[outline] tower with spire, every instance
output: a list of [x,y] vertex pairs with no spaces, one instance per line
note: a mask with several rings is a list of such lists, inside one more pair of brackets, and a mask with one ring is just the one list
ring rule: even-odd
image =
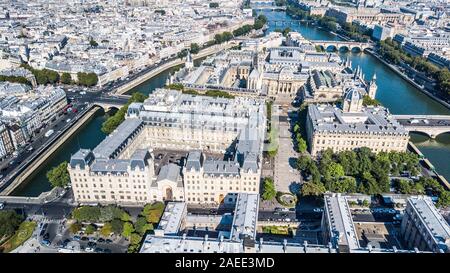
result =
[[374,75],[368,86],[368,88],[367,92],[370,98],[375,99],[376,94],[377,90],[376,78],[376,74],[374,74]]
[[193,68],[194,68],[194,64],[193,59],[191,55],[191,53],[189,50],[188,53],[186,57],[185,66],[185,68],[189,70]]

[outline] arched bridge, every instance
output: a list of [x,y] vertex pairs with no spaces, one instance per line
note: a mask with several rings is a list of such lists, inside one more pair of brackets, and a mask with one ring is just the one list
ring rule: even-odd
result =
[[445,133],[450,133],[450,115],[394,115],[393,117],[410,132],[417,132],[422,133],[427,135],[431,138],[434,138],[439,135]]
[[371,44],[362,42],[344,41],[330,41],[320,40],[316,40],[314,41],[310,41],[316,46],[320,46],[324,48],[325,50],[331,47],[336,49],[337,50],[345,49],[350,50],[358,49],[358,50],[362,51],[367,48],[371,48]]
[[103,108],[106,112],[114,108],[118,109],[125,105],[130,97],[131,96],[123,95],[116,95],[112,96],[100,96],[89,102],[91,103],[98,106]]

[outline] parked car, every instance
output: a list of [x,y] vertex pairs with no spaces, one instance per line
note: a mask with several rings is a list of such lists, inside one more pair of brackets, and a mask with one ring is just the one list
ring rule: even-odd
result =
[[101,248],[96,248],[95,247],[94,252],[99,253],[103,253],[103,249]]
[[44,233],[46,234],[42,237],[46,240],[48,240],[50,238],[50,234],[48,233]]
[[69,243],[72,241],[69,239],[65,239],[62,244],[62,248],[63,246],[65,248],[68,244]]
[[86,237],[81,237],[81,241],[88,241],[88,238]]
[[73,238],[73,240],[77,241],[81,240],[81,237],[77,235],[76,234]]
[[51,242],[47,239],[43,239],[45,240],[42,240],[42,244],[46,246],[50,246]]
[[105,241],[105,239],[101,238],[100,238],[96,241],[99,243],[104,243]]
[[94,248],[88,247],[84,250],[87,252],[93,252],[94,250]]
[[112,243],[114,242],[110,239],[106,239],[105,242],[108,243]]
[[98,245],[94,242],[88,242],[87,246],[90,247],[94,248]]

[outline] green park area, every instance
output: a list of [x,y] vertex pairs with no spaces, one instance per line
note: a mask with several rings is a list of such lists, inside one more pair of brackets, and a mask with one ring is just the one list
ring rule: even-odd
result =
[[35,228],[36,228],[36,222],[30,221],[25,221],[20,224],[19,228],[15,231],[15,234],[6,241],[0,248],[1,251],[7,253],[12,251],[21,245],[31,237]]

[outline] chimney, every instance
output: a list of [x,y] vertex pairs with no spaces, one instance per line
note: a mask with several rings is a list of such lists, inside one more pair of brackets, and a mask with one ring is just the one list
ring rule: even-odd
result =
[[283,241],[283,250],[285,254],[287,251],[287,241],[285,238]]
[[308,243],[307,241],[304,241],[304,252],[307,253]]

